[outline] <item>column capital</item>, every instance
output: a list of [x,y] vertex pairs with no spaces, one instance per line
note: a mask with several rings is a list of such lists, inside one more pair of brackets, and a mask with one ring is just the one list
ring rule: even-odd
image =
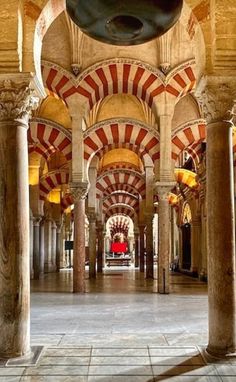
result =
[[158,195],[159,200],[163,200],[161,201],[167,200],[168,196],[171,191],[171,190],[176,184],[176,182],[156,182],[155,185],[155,189]]
[[42,220],[42,216],[34,216],[33,219],[33,224],[36,228],[36,226],[40,226],[40,224]]
[[195,95],[197,99],[199,104],[202,117],[206,119],[207,123],[212,123],[222,121],[227,121],[232,122],[232,107],[234,110],[234,106],[236,95],[236,81],[235,77],[229,77],[209,76],[203,76],[196,90]]
[[28,121],[31,116],[31,112],[38,107],[39,100],[43,95],[40,88],[36,78],[30,73],[19,73],[14,75],[10,74],[0,74],[0,121],[10,121],[15,120],[23,126],[27,127]]
[[75,201],[78,200],[82,200],[86,198],[88,191],[88,182],[71,182],[70,185],[70,190],[73,197]]

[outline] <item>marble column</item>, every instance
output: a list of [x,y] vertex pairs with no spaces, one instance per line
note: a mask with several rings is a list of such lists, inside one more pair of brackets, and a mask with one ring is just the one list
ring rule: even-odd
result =
[[199,269],[199,265],[201,258],[201,223],[200,216],[197,216],[192,219],[191,224],[191,272],[194,277],[198,277]]
[[53,272],[52,253],[52,219],[46,216],[44,226],[45,227],[44,232],[44,255],[44,262],[45,260],[44,267],[45,273],[48,273]]
[[153,253],[153,215],[148,215],[146,218],[146,278],[153,278],[153,260],[154,262]]
[[145,250],[144,245],[144,230],[145,226],[141,225],[139,227],[140,248],[140,265],[139,263],[140,268],[140,272],[144,272],[145,265],[144,250]]
[[135,268],[138,268],[139,266],[139,255],[140,257],[139,250],[139,233],[137,232],[135,232],[134,236],[135,234]]
[[34,219],[32,214],[30,214],[29,229],[29,233],[30,237],[29,238],[29,255],[30,273],[30,279],[33,279],[34,277],[33,259],[34,240]]
[[61,224],[57,224],[56,233],[56,271],[58,272],[60,271],[61,263]]
[[90,213],[88,217],[89,219],[89,277],[90,279],[95,278],[96,278],[96,214],[94,213]]
[[86,182],[78,182],[70,184],[71,191],[74,198],[74,235],[73,258],[73,293],[85,293],[85,198],[87,194],[87,188],[88,186]]
[[170,208],[168,199],[168,195],[170,191],[170,185],[163,186],[158,186],[158,206],[159,220],[158,218],[159,225],[158,229],[159,233],[159,237],[158,242],[159,242],[158,261],[158,292],[162,294],[169,294],[169,278],[170,256],[170,247],[171,249],[170,242],[171,237],[170,222]]
[[99,223],[97,231],[98,233],[98,248],[97,265],[97,271],[98,273],[102,273],[103,269],[103,244],[104,240],[103,235],[103,225],[100,225]]
[[29,238],[29,199],[28,176],[28,152],[27,135],[29,112],[31,108],[32,101],[30,85],[31,77],[28,73],[13,74],[0,74],[0,201],[0,300],[0,358],[8,358],[26,355],[30,354],[30,294],[29,283],[30,279]]
[[45,262],[44,253],[44,218],[41,222],[40,227],[40,276],[43,276],[44,272],[44,260]]
[[52,223],[52,228],[51,226],[52,232],[52,241],[51,243],[52,247],[51,252],[52,260],[52,264],[53,272],[57,271],[56,270],[56,251],[57,235],[57,226],[54,220]]
[[40,225],[41,217],[34,217],[33,224],[33,265],[34,275],[34,279],[39,279],[40,273]]
[[233,181],[232,129],[230,124],[222,121],[209,124],[207,127],[207,163],[206,167],[207,175],[206,203],[207,207],[207,241],[208,263],[208,300],[209,340],[207,350],[210,354],[221,356],[235,352],[236,348],[235,343],[235,321],[236,317],[235,312],[235,247],[234,224],[234,204]]

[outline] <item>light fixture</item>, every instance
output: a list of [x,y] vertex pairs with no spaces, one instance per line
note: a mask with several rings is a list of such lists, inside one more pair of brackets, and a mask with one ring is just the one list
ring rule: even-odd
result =
[[160,36],[167,32],[179,19],[183,4],[183,0],[66,0],[66,8],[69,15],[74,22],[86,34],[95,39],[109,44],[125,46],[141,44]]

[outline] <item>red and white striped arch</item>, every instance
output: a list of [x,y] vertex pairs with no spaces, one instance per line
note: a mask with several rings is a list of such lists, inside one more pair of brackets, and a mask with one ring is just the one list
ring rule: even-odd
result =
[[[106,189],[103,194],[103,196],[107,196],[114,192],[123,191],[135,195],[133,196],[138,196],[144,199],[145,199],[146,195],[145,184],[144,186],[144,190],[142,190],[142,194],[139,193],[137,189],[133,186],[121,183],[116,183],[118,184],[114,184],[106,188]],[[101,198],[101,194],[97,193],[97,198]]]
[[69,174],[68,170],[57,170],[46,174],[40,178],[40,182],[39,186],[40,192],[40,198],[41,200],[45,200],[50,192],[51,191],[55,188],[56,188],[60,185],[64,184],[68,184],[69,180]]
[[119,205],[114,205],[109,209],[104,212],[105,216],[105,220],[107,221],[111,216],[119,214],[120,215],[128,216],[132,219],[134,218],[135,214],[135,210],[127,205],[123,205],[121,204]]
[[71,97],[75,94],[81,95],[81,102],[80,107],[88,111],[99,101],[109,95],[118,94],[131,94],[141,99],[145,102],[152,108],[158,97],[165,91],[176,98],[183,96],[195,86],[196,80],[194,72],[195,64],[193,60],[187,62],[176,68],[166,76],[159,70],[147,64],[129,59],[124,59],[120,58],[101,62],[92,66],[84,71],[77,78],[67,71],[55,64],[43,61],[42,66],[42,74],[45,87],[52,93],[55,94],[67,102],[69,97]]
[[74,204],[74,199],[72,195],[70,194],[66,194],[61,200],[61,207],[62,211],[66,210],[69,207]]
[[47,120],[43,119],[32,119],[27,133],[28,135],[28,139],[29,153],[34,151],[38,153],[47,159],[51,154],[57,151],[62,152],[67,160],[71,160],[72,156],[71,133],[61,126],[57,124]]
[[148,126],[137,121],[122,119],[115,119],[113,120],[109,120],[95,125],[84,133],[84,158],[88,165],[92,158],[96,154],[101,158],[104,154],[114,148],[127,148],[137,153],[140,158],[144,160],[145,155],[149,155],[155,165],[160,156],[159,147],[159,135],[157,131]]
[[166,92],[169,93],[178,99],[184,96],[195,88],[196,84],[195,67],[195,63],[194,59],[184,63],[178,66],[171,71],[167,76]]
[[182,151],[195,144],[199,144],[204,141],[205,141],[206,137],[206,124],[205,120],[201,119],[197,120],[191,121],[182,125],[175,130],[172,135],[172,158],[175,162],[179,156]]
[[117,193],[116,194],[112,194],[104,200],[103,205],[103,211],[105,211],[115,204],[124,204],[128,205],[138,211],[139,207],[139,200],[135,197],[134,196],[120,193],[121,194]]
[[[145,182],[144,177],[140,175],[140,174],[133,171],[122,170],[120,171],[114,170],[114,171],[103,174],[99,177],[98,177],[96,185],[98,194],[101,196],[108,195],[107,191],[109,187],[111,191],[113,186],[115,186],[114,187],[113,191],[117,191],[116,186],[118,184],[126,186],[131,186],[133,191],[133,189],[135,189],[137,194],[139,194],[143,197],[145,194]],[[130,192],[124,188],[123,190],[126,191]]]

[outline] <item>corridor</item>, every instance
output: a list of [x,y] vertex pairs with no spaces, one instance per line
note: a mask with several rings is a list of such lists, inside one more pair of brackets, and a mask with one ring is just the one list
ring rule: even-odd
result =
[[86,271],[86,294],[72,294],[72,270],[64,270],[57,274],[46,274],[43,280],[32,280],[31,295],[31,346],[44,348],[36,366],[31,366],[25,362],[21,365],[19,360],[16,367],[13,359],[0,369],[0,381],[19,381],[23,382],[62,381],[90,382],[95,381],[107,382],[114,381],[126,382],[177,381],[181,382],[198,381],[205,382],[236,381],[236,367],[229,361],[207,364],[202,348],[207,345],[207,284],[196,279],[173,272],[170,277],[171,295],[158,295],[156,280],[146,280],[135,268],[112,267],[94,280],[88,280],[88,271]]

